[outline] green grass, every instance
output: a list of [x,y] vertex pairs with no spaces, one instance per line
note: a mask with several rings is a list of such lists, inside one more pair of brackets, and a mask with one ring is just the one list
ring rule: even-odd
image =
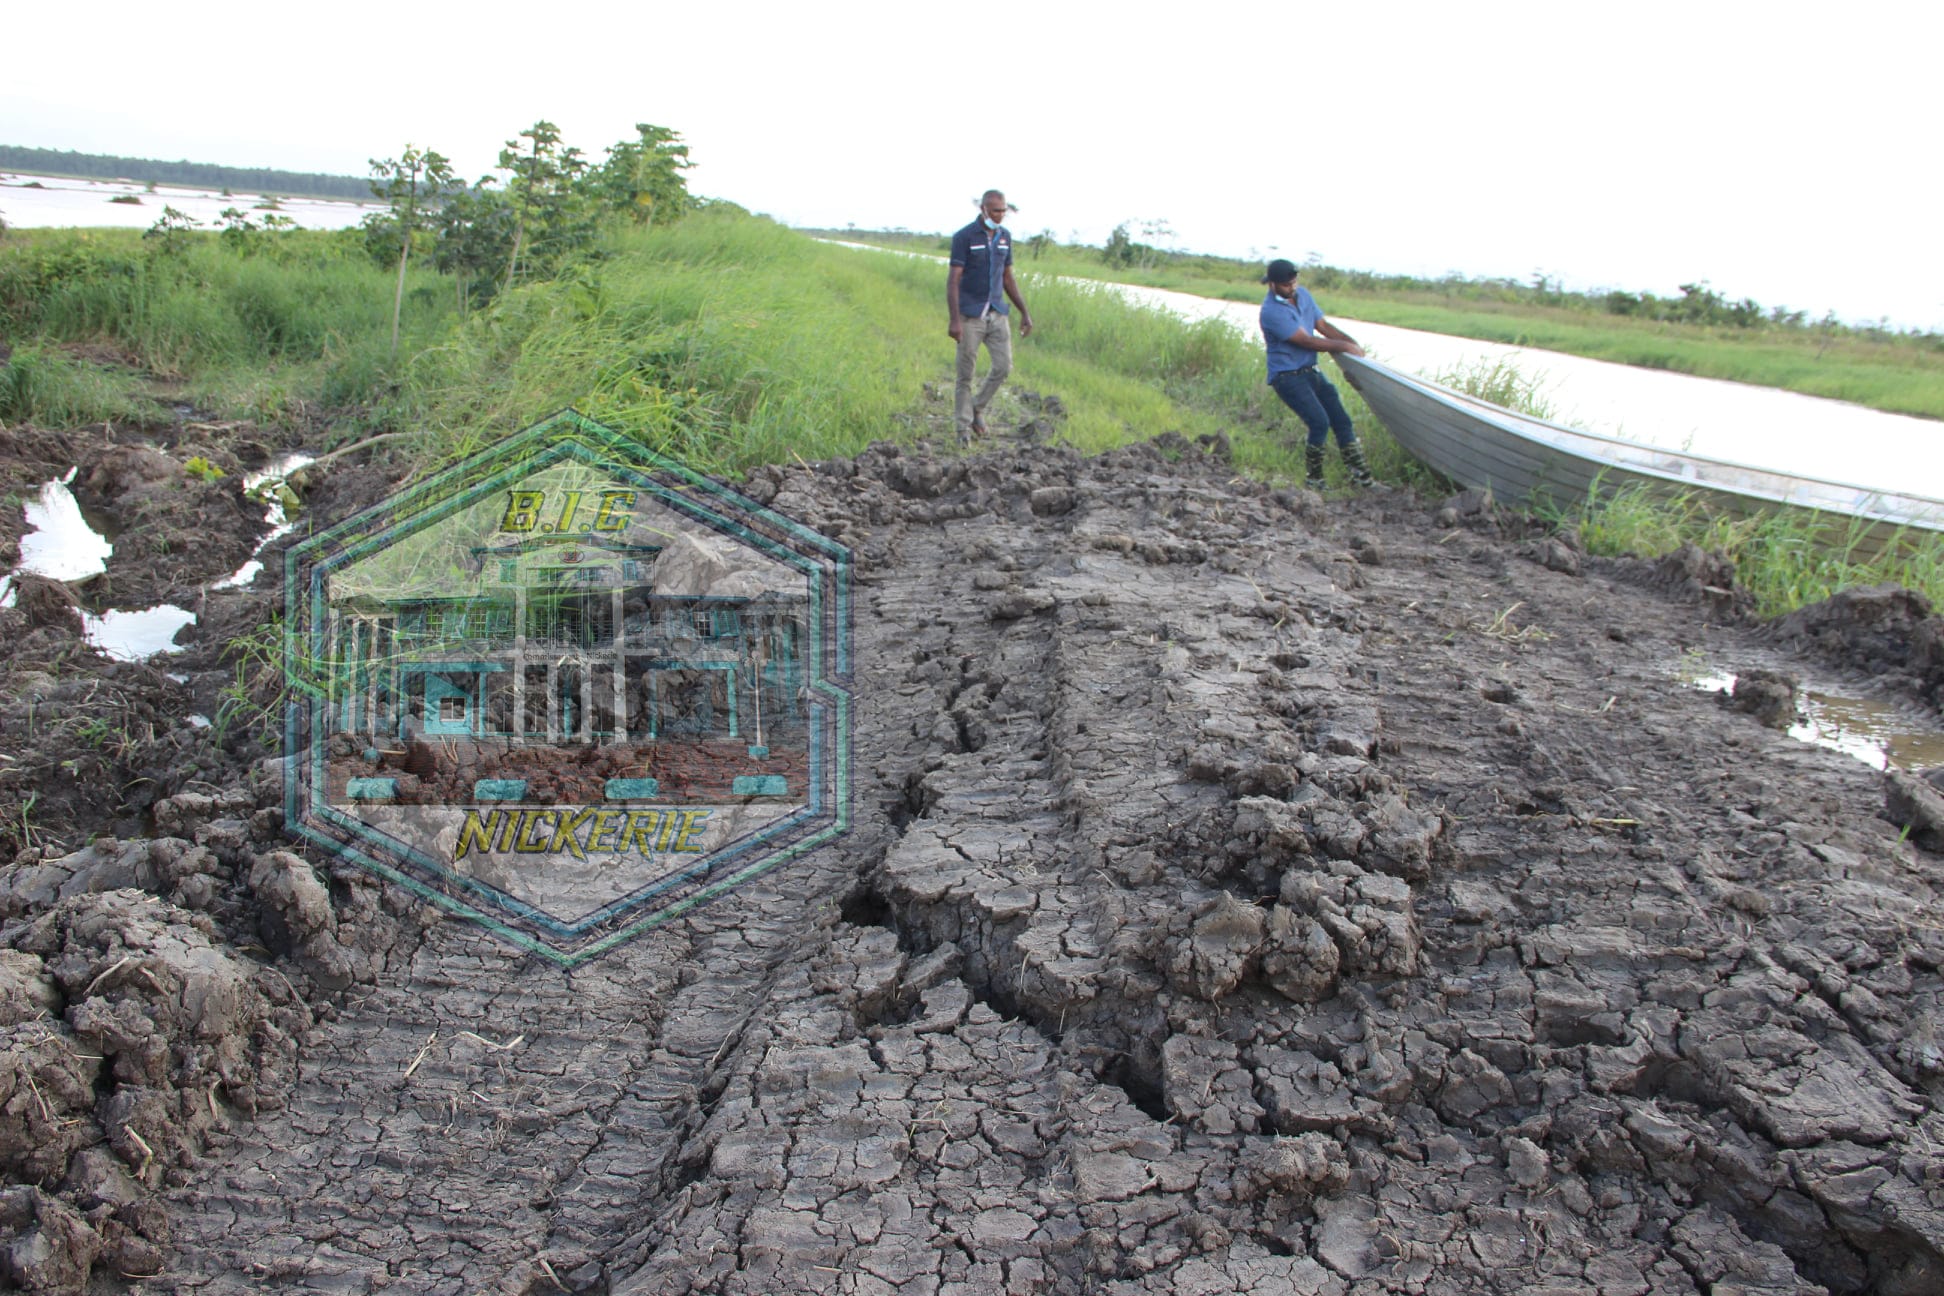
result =
[[1556,417],[1554,404],[1545,394],[1541,380],[1528,376],[1509,360],[1480,358],[1470,363],[1450,366],[1431,376],[1432,381],[1510,410],[1543,420],[1552,420]]
[[[944,327],[944,271],[938,263],[822,245],[766,220],[728,211],[703,211],[670,228],[612,233],[600,261],[563,280],[524,287],[454,330],[447,342],[415,358],[407,372],[412,424],[434,430],[430,460],[439,462],[569,404],[699,468],[732,474],[760,462],[854,454],[877,439],[908,440],[948,416],[954,349]],[[1241,466],[1269,476],[1296,477],[1300,427],[1263,384],[1261,358],[1249,343],[1218,323],[1185,326],[1166,312],[1135,306],[1083,285],[1034,282],[1028,289],[1039,329],[1014,341],[1015,372],[1009,388],[1059,397],[1069,413],[1059,435],[1078,448],[1095,452],[1169,431],[1191,438],[1227,431]],[[942,399],[925,401],[927,383]]]
[[[354,232],[288,231],[264,238],[254,255],[240,255],[210,233],[146,240],[136,231],[12,231],[0,246],[0,328],[47,349],[58,344],[103,344],[154,374],[185,380],[188,398],[211,413],[275,423],[311,408],[359,406],[383,394],[392,380],[389,346],[393,274],[366,256]],[[408,274],[401,354],[442,334],[453,311],[450,281],[423,268]]]
[[[1846,587],[1894,582],[1925,594],[1935,602],[1944,602],[1944,538],[1912,531],[1879,553],[1860,544],[1867,524],[1838,517],[1820,519],[1800,512],[1730,515],[1710,507],[1700,496],[1686,493],[1669,499],[1638,486],[1609,490],[1598,486],[1570,510],[1540,502],[1533,510],[1554,527],[1577,531],[1587,552],[1601,556],[1662,555],[1688,544],[1727,555],[1735,565],[1738,582],[1754,596],[1759,611],[1774,616],[1825,598]],[[1508,362],[1482,361],[1438,374],[1436,381],[1487,401],[1539,418],[1551,417],[1549,403],[1536,384]]]
[[1708,551],[1725,554],[1735,565],[1737,582],[1751,593],[1761,614],[1773,617],[1826,598],[1845,588],[1893,582],[1923,594],[1935,604],[1944,605],[1944,539],[1930,533],[1909,532],[1877,553],[1859,544],[1866,525],[1850,519],[1770,512],[1740,517],[1713,510],[1698,496],[1657,497],[1636,486],[1597,493],[1570,510],[1541,510],[1553,525],[1576,530],[1588,554],[1608,556],[1665,554],[1690,543]]
[[141,394],[141,380],[137,375],[76,360],[55,349],[29,343],[14,349],[7,363],[0,366],[0,423],[34,423],[51,426],[75,426],[107,420],[135,420],[154,414],[155,406]]
[[1944,353],[1914,345],[1853,336],[1820,339],[1808,332],[1744,332],[1733,329],[1593,315],[1564,308],[1523,305],[1489,310],[1476,304],[1388,298],[1345,291],[1319,295],[1332,313],[1382,324],[1564,352],[1612,362],[1779,388],[1856,403],[1888,412],[1944,419]]

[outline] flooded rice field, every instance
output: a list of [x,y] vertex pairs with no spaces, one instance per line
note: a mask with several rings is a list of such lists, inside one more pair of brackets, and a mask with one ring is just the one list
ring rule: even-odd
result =
[[127,180],[65,178],[0,171],[0,218],[15,228],[100,227],[146,229],[162,217],[164,206],[172,207],[207,227],[220,228],[222,211],[233,207],[259,223],[265,214],[273,212],[306,229],[336,229],[358,224],[368,212],[381,209],[376,203],[299,197],[273,197],[242,191],[229,193],[169,185],[150,186]]

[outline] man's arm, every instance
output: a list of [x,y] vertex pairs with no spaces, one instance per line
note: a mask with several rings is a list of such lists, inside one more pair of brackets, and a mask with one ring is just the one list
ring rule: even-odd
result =
[[1016,283],[1011,265],[1007,264],[1003,273],[1003,288],[1006,295],[1020,315],[1021,337],[1030,336],[1033,326],[1030,315]]
[[1323,318],[1317,320],[1318,336],[1300,327],[1285,340],[1293,345],[1320,353],[1342,353],[1360,356],[1365,354],[1362,348],[1354,339]]
[[955,340],[961,339],[962,331],[961,317],[959,309],[959,296],[964,267],[959,264],[953,264],[949,268],[947,294],[948,316],[948,335]]

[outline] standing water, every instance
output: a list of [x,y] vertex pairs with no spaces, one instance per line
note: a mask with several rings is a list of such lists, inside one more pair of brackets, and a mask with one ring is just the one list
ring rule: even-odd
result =
[[[83,582],[106,571],[114,544],[88,524],[69,486],[78,470],[70,470],[66,477],[43,484],[38,498],[23,505],[29,530],[20,539],[21,559],[17,570],[65,582]],[[98,615],[84,610],[80,612],[85,639],[113,660],[143,661],[160,654],[179,650],[174,637],[198,619],[195,613],[169,603],[145,609],[110,609]],[[286,515],[285,481],[314,458],[301,452],[285,455],[244,478],[245,494],[265,503],[267,533],[255,549],[256,554],[293,529]],[[236,574],[208,586],[211,591],[249,586],[264,566],[255,555]],[[0,577],[0,606],[12,606],[17,596],[12,572]]]
[[374,203],[299,197],[270,198],[259,194],[236,192],[228,194],[161,184],[151,190],[133,181],[76,179],[0,172],[0,217],[15,228],[89,227],[149,228],[162,217],[165,205],[206,226],[220,226],[222,210],[235,208],[257,223],[273,212],[303,228],[332,229],[355,225],[369,212],[381,209]]

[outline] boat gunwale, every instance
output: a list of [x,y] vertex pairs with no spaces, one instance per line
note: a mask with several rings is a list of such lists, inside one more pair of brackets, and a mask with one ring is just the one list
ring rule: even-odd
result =
[[[1459,415],[1482,422],[1525,443],[1577,458],[1604,471],[1626,473],[1685,490],[1738,497],[1768,505],[1856,519],[1861,522],[1944,534],[1944,499],[1893,491],[1852,482],[1785,473],[1727,459],[1673,450],[1606,434],[1574,428],[1511,410],[1368,359],[1340,354],[1336,357],[1354,383],[1356,369],[1367,369],[1378,381],[1388,380]],[[1771,489],[1734,489],[1647,465],[1618,462],[1528,431],[1527,427],[1543,428],[1569,437],[1653,453],[1682,461],[1797,482],[1812,490],[1820,486],[1851,492],[1888,504],[1904,504],[1935,509],[1939,517],[1927,519],[1875,510],[1857,511],[1780,496]]]

